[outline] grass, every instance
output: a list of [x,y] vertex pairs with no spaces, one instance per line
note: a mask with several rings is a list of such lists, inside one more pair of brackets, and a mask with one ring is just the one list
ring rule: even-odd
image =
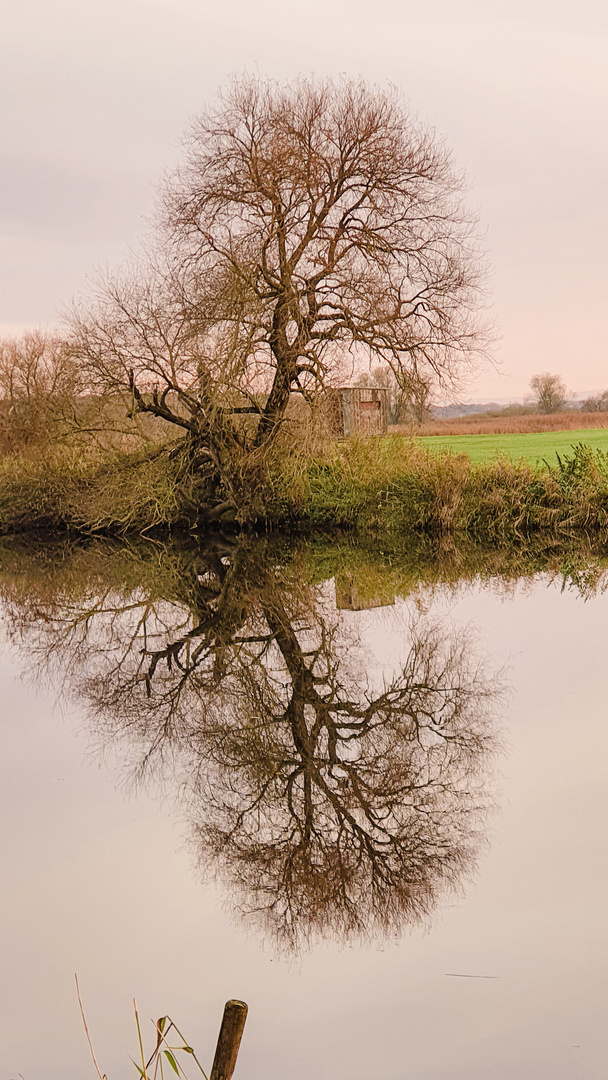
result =
[[[193,1049],[169,1016],[163,1016],[154,1023],[155,1033],[155,1044],[150,1054],[145,1052],[141,1027],[136,1003],[133,999],[133,1004],[141,1065],[131,1058],[140,1080],[165,1080],[168,1065],[170,1069],[169,1075],[174,1074],[184,1080],[188,1078],[183,1066],[184,1054],[189,1064],[195,1063],[199,1074],[205,1080],[209,1080]],[[82,1001],[77,976],[75,976],[77,995],[82,1021],[94,1068],[99,1080],[108,1080],[107,1074],[102,1072],[98,1064],[90,1035]],[[173,1042],[177,1036],[178,1042]],[[168,1042],[171,1035],[172,1041]]]
[[310,460],[296,454],[284,461],[274,475],[267,513],[271,523],[324,527],[335,525],[379,533],[405,533],[466,536],[485,543],[495,543],[511,537],[520,538],[539,532],[564,534],[578,530],[593,530],[608,541],[608,455],[580,444],[550,466],[498,458],[487,461],[473,461],[469,455],[426,450],[421,441],[392,437],[337,443]]
[[161,451],[131,453],[83,451],[67,446],[47,452],[8,457],[0,460],[0,534],[33,529],[72,530],[85,533],[107,533],[117,535],[142,532],[148,529],[187,526],[192,522],[196,495],[178,460]]
[[516,433],[447,435],[433,435],[420,438],[420,443],[434,452],[466,453],[473,462],[488,462],[499,456],[508,458],[513,461],[524,461],[532,465],[545,461],[557,465],[557,456],[571,455],[575,445],[583,443],[593,449],[608,453],[608,428],[587,429]]
[[[238,516],[246,525],[275,530],[339,527],[372,534],[416,534],[422,536],[468,536],[476,542],[490,543],[542,533],[549,535],[591,531],[608,544],[608,431],[412,440],[401,436],[331,442],[308,447],[293,444],[260,464],[255,485],[234,474],[242,509]],[[197,475],[179,455],[160,448],[150,452],[82,456],[65,449],[55,456],[13,457],[0,462],[0,534],[35,529],[91,535],[121,536],[201,528]],[[458,452],[462,444],[468,451],[479,443],[489,449],[476,453]],[[499,445],[516,445],[516,452],[497,454]],[[233,519],[214,523],[235,528]],[[578,434],[583,434],[586,442],[572,445]],[[527,441],[527,456],[521,449]]]

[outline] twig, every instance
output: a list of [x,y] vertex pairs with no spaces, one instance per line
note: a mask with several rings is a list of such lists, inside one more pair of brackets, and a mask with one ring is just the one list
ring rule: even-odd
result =
[[78,978],[76,973],[74,974],[77,992],[77,996],[84,1027],[88,1043],[94,1066],[100,1080],[107,1080],[105,1074],[102,1074],[97,1063],[87,1024],[79,988]]

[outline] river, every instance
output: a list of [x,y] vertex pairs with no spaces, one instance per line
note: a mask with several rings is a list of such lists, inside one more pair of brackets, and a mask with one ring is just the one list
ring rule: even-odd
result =
[[0,1080],[77,1080],[94,1075],[73,981],[76,972],[97,1060],[109,1079],[135,1075],[134,996],[149,1040],[154,1041],[149,1018],[170,1013],[209,1069],[225,999],[242,998],[250,1009],[235,1077],[244,1080],[601,1080],[608,1067],[605,1013],[608,880],[607,572],[602,558],[556,551],[535,556],[421,551],[317,537],[304,541],[214,539],[208,544],[5,542],[0,556],[2,749]]

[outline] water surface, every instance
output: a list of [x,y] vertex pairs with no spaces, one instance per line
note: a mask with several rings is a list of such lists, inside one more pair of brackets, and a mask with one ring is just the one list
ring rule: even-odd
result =
[[6,643],[2,665],[3,734],[2,983],[0,1077],[79,1077],[93,1074],[77,1011],[72,972],[78,971],[98,1060],[110,1077],[130,1075],[136,1039],[129,1006],[134,994],[144,1017],[170,1012],[209,1063],[224,999],[239,996],[251,1005],[237,1076],[364,1080],[605,1076],[606,743],[606,600],[602,561],[557,553],[531,558],[383,551],[318,540],[308,544],[242,543],[222,539],[203,549],[156,545],[10,546],[2,554],[2,592]]

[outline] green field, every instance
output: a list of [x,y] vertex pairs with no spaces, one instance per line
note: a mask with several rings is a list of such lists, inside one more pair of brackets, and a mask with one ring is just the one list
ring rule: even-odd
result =
[[488,461],[498,456],[506,456],[514,461],[522,459],[532,464],[545,460],[551,464],[556,464],[556,454],[567,455],[571,454],[573,445],[584,443],[592,448],[608,452],[608,428],[568,431],[557,431],[541,433],[443,436],[431,436],[421,437],[419,441],[433,450],[448,450],[453,453],[466,453],[474,461]]

